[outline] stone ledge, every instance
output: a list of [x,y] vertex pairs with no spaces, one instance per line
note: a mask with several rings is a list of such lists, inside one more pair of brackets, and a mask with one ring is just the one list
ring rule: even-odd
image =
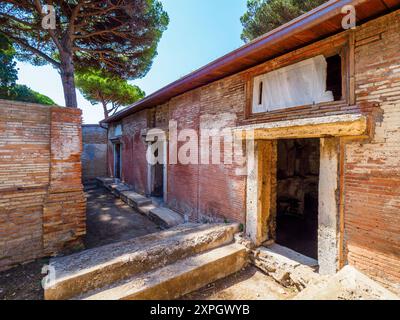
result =
[[175,263],[143,275],[137,276],[97,292],[91,293],[83,298],[86,300],[157,300],[176,299],[186,294],[196,290],[210,283],[239,271],[247,264],[247,253],[243,246],[236,244],[230,244],[195,256],[180,260]]
[[69,256],[54,258],[50,260],[50,266],[54,269],[56,277],[52,283],[45,288],[45,299],[67,299],[91,290],[94,290],[113,283],[166,265],[187,257],[207,251],[232,242],[235,234],[238,230],[238,224],[216,224],[212,225],[186,224],[175,228],[129,240],[83,251]]
[[149,214],[149,218],[158,224],[162,227],[166,228],[170,228],[184,223],[184,218],[179,214],[167,208],[159,208],[155,208],[150,210]]
[[122,191],[120,195],[121,199],[122,200],[130,206],[136,209],[138,209],[141,207],[146,206],[152,204],[152,200],[141,195],[131,190],[127,190],[129,191]]
[[150,199],[133,191],[131,187],[128,185],[119,181],[118,179],[103,177],[97,177],[96,179],[98,183],[110,191],[117,197],[119,197],[132,208],[147,216],[157,224],[163,228],[170,228],[185,223],[184,218],[178,213],[167,208],[159,207]]

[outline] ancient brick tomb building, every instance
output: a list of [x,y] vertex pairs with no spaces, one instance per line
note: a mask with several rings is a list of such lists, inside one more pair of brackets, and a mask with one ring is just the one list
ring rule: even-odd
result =
[[16,264],[60,252],[65,249],[79,246],[82,237],[85,233],[85,199],[81,179],[81,153],[82,149],[81,130],[81,111],[77,109],[44,106],[40,105],[0,100],[0,271]]
[[[400,291],[400,77],[400,11],[396,10],[396,1],[372,1],[354,1],[359,24],[355,30],[343,30],[341,23],[343,16],[340,11],[344,1],[332,1],[177,81],[112,117],[108,121],[108,171],[110,176],[119,178],[131,185],[140,193],[162,197],[166,205],[193,221],[236,221],[242,223],[246,234],[259,246],[267,240],[273,240],[318,260],[321,273],[332,274],[347,264],[351,264],[396,292]],[[244,166],[235,162],[214,164],[174,163],[171,159],[171,148],[181,148],[187,140],[183,137],[174,145],[174,135],[187,128],[200,132],[204,128],[225,129],[242,138],[247,174],[237,174]],[[152,128],[159,128],[167,132],[163,147],[168,164],[157,167],[146,162],[146,151],[152,141],[147,134]],[[170,125],[171,120],[176,123],[176,128]]]

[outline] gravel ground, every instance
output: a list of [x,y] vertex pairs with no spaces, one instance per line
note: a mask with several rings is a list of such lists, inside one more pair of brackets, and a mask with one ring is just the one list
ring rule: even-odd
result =
[[297,294],[295,291],[285,288],[277,283],[270,277],[266,275],[258,269],[252,266],[248,266],[239,272],[220,280],[194,292],[182,297],[182,300],[283,300],[291,298]]
[[41,284],[42,277],[41,270],[44,265],[49,261],[45,259],[41,259],[34,262],[28,263],[0,273],[0,300],[39,300],[43,299],[43,290]]
[[94,188],[86,190],[87,198],[87,232],[85,240],[85,248],[91,248],[122,241],[142,236],[160,231],[160,228],[146,217],[125,204],[121,199],[117,198],[104,188]]

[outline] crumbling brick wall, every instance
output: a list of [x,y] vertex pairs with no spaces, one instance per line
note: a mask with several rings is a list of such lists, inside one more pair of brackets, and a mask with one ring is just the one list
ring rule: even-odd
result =
[[0,100],[0,271],[16,264],[56,253],[79,244],[85,232],[85,199],[81,182],[81,111],[77,109],[71,109]]
[[98,177],[102,177],[107,176],[107,130],[99,125],[82,125],[82,140],[83,144],[82,161],[82,179],[84,183],[89,183],[93,181]]

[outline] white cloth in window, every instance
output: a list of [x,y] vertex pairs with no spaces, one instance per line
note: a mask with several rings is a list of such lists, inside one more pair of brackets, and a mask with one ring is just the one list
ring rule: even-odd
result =
[[[327,63],[324,55],[322,55],[309,59],[300,62],[268,73],[254,78],[253,109],[254,113],[264,112],[288,108],[298,106],[315,104],[324,102],[335,101],[331,91],[326,91],[327,69]],[[259,90],[261,80],[263,83],[262,103],[258,104],[260,99]]]

